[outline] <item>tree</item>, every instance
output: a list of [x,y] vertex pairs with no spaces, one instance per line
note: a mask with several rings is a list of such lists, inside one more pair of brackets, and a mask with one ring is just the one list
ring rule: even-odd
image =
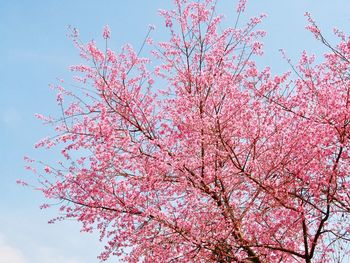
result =
[[[255,29],[263,17],[252,18],[243,28],[233,27],[221,29],[220,24],[224,17],[216,15],[214,0],[198,1],[176,0],[174,10],[160,12],[170,33],[170,41],[155,43],[149,37],[144,41],[153,47],[150,58],[142,57],[127,44],[118,55],[108,48],[109,28],[105,28],[103,35],[106,41],[106,49],[99,49],[95,42],[81,43],[75,30],[71,36],[87,64],[72,67],[83,87],[81,94],[75,94],[58,85],[57,101],[63,111],[59,120],[38,116],[56,127],[57,136],[45,139],[38,143],[38,147],[61,145],[63,156],[68,160],[57,168],[45,166],[41,189],[47,198],[61,200],[64,218],[74,218],[82,223],[84,231],[98,230],[108,244],[100,257],[103,261],[112,254],[121,256],[131,262],[334,262],[336,256],[342,257],[348,253],[350,198],[349,156],[350,114],[349,106],[350,80],[349,70],[350,42],[344,34],[338,32],[339,44],[332,48],[309,15],[309,30],[331,50],[320,64],[314,63],[314,57],[303,53],[297,66],[291,65],[296,77],[288,73],[273,77],[268,67],[260,71],[253,59],[262,53],[262,44],[258,41],[265,33]],[[240,1],[237,10],[237,18],[244,10],[246,1]],[[124,248],[132,252],[124,254]]]

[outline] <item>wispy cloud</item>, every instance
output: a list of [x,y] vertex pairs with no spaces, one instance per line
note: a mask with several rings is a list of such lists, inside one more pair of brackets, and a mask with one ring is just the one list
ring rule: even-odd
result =
[[[49,263],[47,262],[54,263],[83,263],[81,260],[71,256],[62,254],[62,251],[59,250],[52,247],[46,246],[40,246],[32,244],[27,244],[30,246],[25,249],[20,249],[22,244],[18,244],[18,246],[14,246],[6,241],[3,235],[0,232],[0,263]],[[30,251],[27,249],[30,248]]]
[[5,242],[1,235],[0,238],[0,263],[28,263],[28,262],[25,258],[22,251],[18,248],[11,246],[5,243]]
[[[33,256],[33,260],[29,263],[48,263],[46,262],[55,263],[82,263],[81,261],[73,257],[62,255],[62,251],[60,251],[56,249],[51,247],[41,246],[42,247],[37,247],[35,248],[35,252]],[[2,263],[1,260],[0,263]]]

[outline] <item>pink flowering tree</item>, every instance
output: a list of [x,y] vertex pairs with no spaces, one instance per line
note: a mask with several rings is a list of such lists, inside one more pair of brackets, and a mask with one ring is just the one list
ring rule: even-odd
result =
[[[350,158],[349,153],[350,119],[350,40],[339,31],[339,45],[331,47],[309,15],[309,30],[330,49],[321,63],[316,64],[313,57],[303,53],[297,66],[292,66],[296,78],[287,73],[279,76],[271,76],[268,68],[259,70],[253,58],[262,54],[262,45],[259,41],[265,33],[255,29],[263,17],[251,18],[242,29],[236,26],[224,29],[219,25],[224,17],[216,15],[214,0],[198,1],[176,0],[174,10],[160,11],[171,37],[167,42],[154,43],[148,36],[145,42],[152,47],[152,52],[144,58],[128,44],[117,54],[107,47],[111,32],[107,26],[103,33],[107,48],[99,49],[95,42],[81,43],[76,32],[71,35],[85,63],[70,68],[77,73],[76,79],[83,88],[76,93],[65,90],[60,84],[56,87],[59,92],[57,99],[63,115],[57,119],[39,117],[55,126],[57,136],[39,141],[38,147],[60,147],[65,160],[55,167],[45,166],[42,173],[37,169],[42,185],[40,189],[48,199],[62,200],[61,212],[64,218],[73,218],[81,222],[83,231],[98,231],[107,244],[99,259],[104,260],[114,254],[130,262],[335,262],[348,254],[347,243],[350,237],[349,215],[350,209]],[[244,11],[246,1],[240,1],[237,10],[237,17]]]

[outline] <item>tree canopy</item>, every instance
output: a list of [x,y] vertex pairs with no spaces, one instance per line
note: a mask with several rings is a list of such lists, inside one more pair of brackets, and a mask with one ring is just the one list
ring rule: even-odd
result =
[[[102,239],[108,242],[99,259],[104,260],[115,254],[130,262],[335,262],[348,254],[350,198],[349,172],[350,98],[350,41],[346,35],[338,31],[339,44],[331,47],[308,13],[309,31],[330,50],[319,63],[304,51],[297,65],[291,65],[291,72],[273,76],[269,67],[261,69],[256,65],[256,57],[262,55],[261,39],[266,33],[255,28],[264,16],[253,17],[243,26],[221,27],[223,17],[215,12],[216,1],[175,0],[173,10],[159,11],[171,36],[166,42],[154,42],[148,34],[144,44],[152,48],[147,56],[126,44],[118,54],[109,48],[110,29],[106,27],[102,35],[106,46],[100,49],[94,41],[82,44],[76,30],[72,30],[72,38],[85,63],[71,67],[81,88],[74,92],[58,84],[57,102],[63,113],[59,118],[38,117],[54,126],[57,135],[38,142],[37,147],[60,147],[66,161],[54,166],[45,166],[39,177],[42,185],[40,189],[48,199],[62,200],[61,210],[65,218],[75,218],[83,224],[83,231],[99,231]],[[245,1],[240,1],[236,9],[238,19],[245,8]]]

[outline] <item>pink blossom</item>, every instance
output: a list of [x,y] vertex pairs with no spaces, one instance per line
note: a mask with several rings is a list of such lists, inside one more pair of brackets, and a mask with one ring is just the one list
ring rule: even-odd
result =
[[56,97],[56,101],[60,104],[63,103],[63,97],[62,93],[58,93]]
[[247,4],[247,0],[239,0],[236,10],[238,12],[244,12]]
[[110,37],[110,33],[111,35],[110,29],[108,25],[105,25],[103,31],[103,38],[105,39],[109,39]]

